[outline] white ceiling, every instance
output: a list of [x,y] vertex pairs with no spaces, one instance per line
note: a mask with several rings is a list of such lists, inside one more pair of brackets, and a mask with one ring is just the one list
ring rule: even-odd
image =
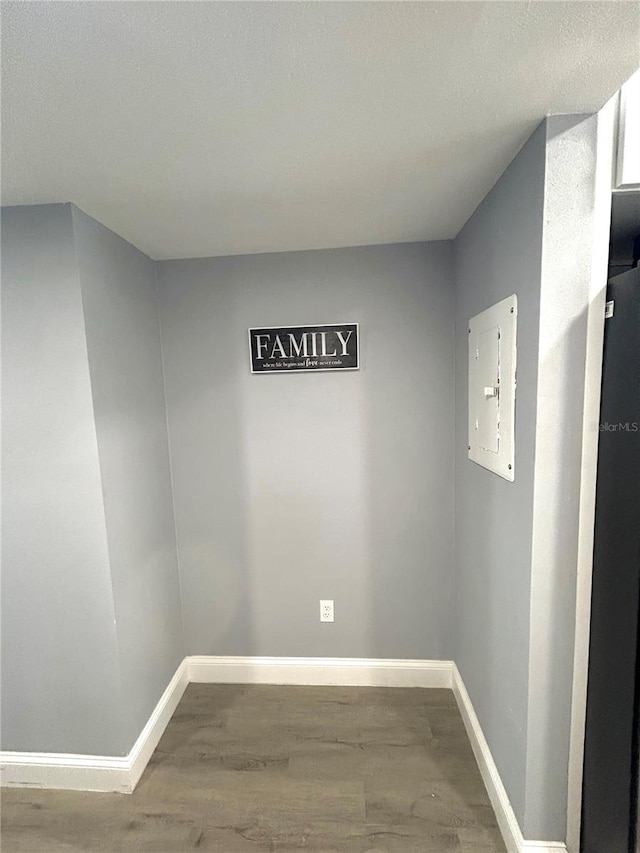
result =
[[341,2],[6,2],[2,2],[2,197],[4,205],[72,201],[156,259],[452,238],[537,124],[548,113],[594,111],[640,66],[640,3],[619,2]]

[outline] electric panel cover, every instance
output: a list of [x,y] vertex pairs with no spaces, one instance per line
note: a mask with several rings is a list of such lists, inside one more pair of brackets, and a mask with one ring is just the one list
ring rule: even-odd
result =
[[471,460],[510,481],[515,479],[515,455],[514,432],[516,349],[517,297],[513,295],[477,315],[469,320],[469,367],[468,371],[469,391],[469,414],[468,455]]

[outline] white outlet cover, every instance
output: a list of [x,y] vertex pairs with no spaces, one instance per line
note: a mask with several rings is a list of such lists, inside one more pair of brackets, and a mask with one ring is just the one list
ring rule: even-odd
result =
[[334,622],[334,600],[320,600],[320,622]]

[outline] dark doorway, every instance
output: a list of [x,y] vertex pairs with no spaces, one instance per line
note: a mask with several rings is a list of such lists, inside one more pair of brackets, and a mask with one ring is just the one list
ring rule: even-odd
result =
[[636,268],[610,278],[607,298],[610,317],[606,319],[598,461],[591,625],[584,769],[581,853],[636,853],[638,786],[639,681],[637,672],[640,614],[640,269]]

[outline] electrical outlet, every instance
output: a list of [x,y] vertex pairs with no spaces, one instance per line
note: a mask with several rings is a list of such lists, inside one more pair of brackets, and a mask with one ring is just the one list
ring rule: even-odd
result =
[[334,600],[320,600],[320,622],[334,622]]

